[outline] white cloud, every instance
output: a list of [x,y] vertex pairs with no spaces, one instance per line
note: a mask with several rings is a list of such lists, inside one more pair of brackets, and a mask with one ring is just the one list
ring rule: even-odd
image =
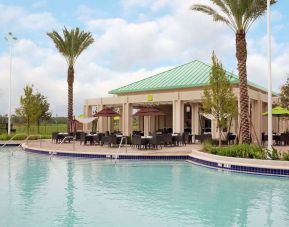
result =
[[[80,7],[78,16],[87,26],[86,30],[92,31],[96,42],[88,48],[79,58],[75,67],[75,79],[74,90],[75,114],[82,113],[84,101],[87,98],[106,96],[108,91],[121,86],[154,74],[174,65],[182,64],[197,59],[210,63],[211,50],[216,50],[217,55],[230,72],[233,68],[236,74],[235,45],[234,34],[224,25],[213,22],[208,16],[188,10],[194,2],[190,0],[124,0],[123,5],[128,14],[133,11],[139,12],[143,7],[155,14],[165,8],[170,8],[166,14],[162,13],[152,19],[150,15],[143,12],[138,15],[141,20],[132,21],[122,18],[96,19],[94,15],[95,11],[84,6]],[[51,40],[42,45],[38,40],[20,39],[15,46],[13,62],[13,108],[17,107],[23,88],[27,83],[34,84],[39,91],[48,97],[53,112],[62,115],[66,115],[67,101],[67,84],[66,80],[67,66],[63,57],[58,53]],[[23,31],[28,30],[32,32],[46,30],[57,27],[59,23],[50,12],[30,13],[22,8],[18,7],[0,5],[0,10],[4,13],[0,15],[0,24],[13,24]],[[265,37],[258,37],[258,39],[252,38],[248,40],[248,78],[257,83],[266,86],[266,54],[264,47],[266,42]],[[285,80],[289,53],[289,43],[279,43],[273,38],[273,65],[274,90],[278,89]],[[2,85],[0,89],[0,113],[6,113],[8,98],[9,53],[3,53],[0,57],[0,79]],[[275,17],[279,18],[277,12]]]
[[59,23],[51,13],[47,12],[34,13],[30,13],[30,12],[21,7],[10,5],[6,5],[0,4],[0,13],[1,11],[0,20],[0,25],[6,27],[6,30],[13,31],[17,31],[19,32],[25,30],[26,32],[29,30],[45,30],[59,27]]

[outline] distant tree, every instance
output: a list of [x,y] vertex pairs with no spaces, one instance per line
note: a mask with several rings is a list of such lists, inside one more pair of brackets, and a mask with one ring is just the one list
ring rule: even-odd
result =
[[16,114],[18,118],[22,118],[25,122],[27,127],[27,133],[29,134],[30,132],[30,128],[32,124],[36,123],[38,127],[38,134],[39,132],[39,127],[41,120],[45,120],[50,118],[51,117],[51,113],[49,110],[49,104],[46,97],[42,95],[42,94],[38,92],[34,95],[33,89],[33,85],[27,85],[24,89],[24,94],[20,99],[20,107],[16,109]]
[[210,77],[209,86],[204,89],[204,93],[202,102],[203,108],[205,113],[208,113],[213,115],[217,121],[217,126],[219,130],[219,146],[221,146],[221,136],[223,129],[228,128],[228,119],[232,118],[232,117],[236,116],[237,112],[237,100],[232,90],[230,82],[230,78],[226,75],[226,71],[223,69],[222,65],[218,60],[216,56],[213,51],[212,58],[212,62],[211,73]]
[[38,133],[40,133],[40,129],[39,131],[41,121],[45,120],[49,120],[50,119],[52,114],[49,110],[49,107],[50,105],[47,100],[47,97],[38,92],[37,92],[35,96],[36,98],[36,102],[40,111],[39,110],[39,115],[36,116],[36,120]]
[[46,34],[53,40],[55,45],[58,50],[65,58],[68,65],[67,77],[68,87],[68,109],[67,128],[68,132],[72,132],[70,127],[73,120],[73,94],[74,72],[74,66],[77,59],[82,52],[90,45],[94,42],[94,40],[91,33],[89,32],[80,31],[79,28],[68,30],[64,26],[63,33],[63,38],[55,31]]
[[40,111],[36,96],[33,93],[33,85],[26,85],[26,86],[24,89],[24,95],[20,97],[20,107],[16,109],[16,115],[24,119],[27,127],[27,132],[29,135],[30,131],[30,127],[35,121],[36,123],[37,118],[40,114]]
[[289,106],[289,75],[288,73],[287,79],[285,83],[281,88],[280,97],[280,102],[281,106],[287,108],[288,110]]

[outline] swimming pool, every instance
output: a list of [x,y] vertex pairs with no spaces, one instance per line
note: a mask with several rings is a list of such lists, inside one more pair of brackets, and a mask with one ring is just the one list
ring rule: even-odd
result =
[[0,151],[0,226],[114,226],[271,226],[289,226],[289,182],[288,178],[260,176],[219,171],[193,165],[183,161],[117,161],[116,165],[110,160],[85,159],[75,158],[53,157],[50,161],[49,156],[18,151],[11,155],[11,147],[9,151]]

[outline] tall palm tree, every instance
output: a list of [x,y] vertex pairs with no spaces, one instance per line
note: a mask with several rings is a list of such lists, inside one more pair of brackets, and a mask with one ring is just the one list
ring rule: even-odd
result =
[[53,40],[55,45],[58,50],[65,58],[68,65],[67,77],[68,87],[68,112],[67,131],[71,133],[71,125],[73,118],[73,94],[74,72],[74,66],[77,59],[80,54],[90,45],[94,42],[94,40],[91,33],[89,32],[80,31],[79,28],[68,30],[64,26],[63,33],[63,37],[55,31],[46,34]]
[[[207,5],[199,4],[194,4],[191,8],[192,10],[202,12],[211,16],[212,16],[214,21],[220,22],[224,23],[235,32],[236,38],[236,56],[238,64],[239,80],[240,80],[239,84],[240,108],[241,112],[240,114],[240,118],[241,139],[242,143],[250,143],[249,109],[249,99],[247,85],[247,71],[246,67],[247,57],[247,51],[246,34],[253,22],[261,16],[266,12],[266,0],[209,0],[217,7],[218,11],[211,7]],[[271,4],[275,3],[275,0],[271,0]]]

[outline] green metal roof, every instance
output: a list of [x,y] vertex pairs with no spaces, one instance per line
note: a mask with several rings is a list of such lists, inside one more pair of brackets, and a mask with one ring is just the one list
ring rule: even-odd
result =
[[[123,94],[127,93],[148,91],[163,90],[173,89],[186,88],[198,87],[208,85],[210,77],[211,66],[202,62],[196,60],[191,62],[174,68],[160,73],[136,82],[130,84],[113,90],[108,93],[113,94]],[[230,82],[233,84],[238,84],[239,80],[237,76],[231,73],[226,72],[227,75],[230,76]],[[248,81],[248,84],[259,89],[264,90],[264,89]]]

